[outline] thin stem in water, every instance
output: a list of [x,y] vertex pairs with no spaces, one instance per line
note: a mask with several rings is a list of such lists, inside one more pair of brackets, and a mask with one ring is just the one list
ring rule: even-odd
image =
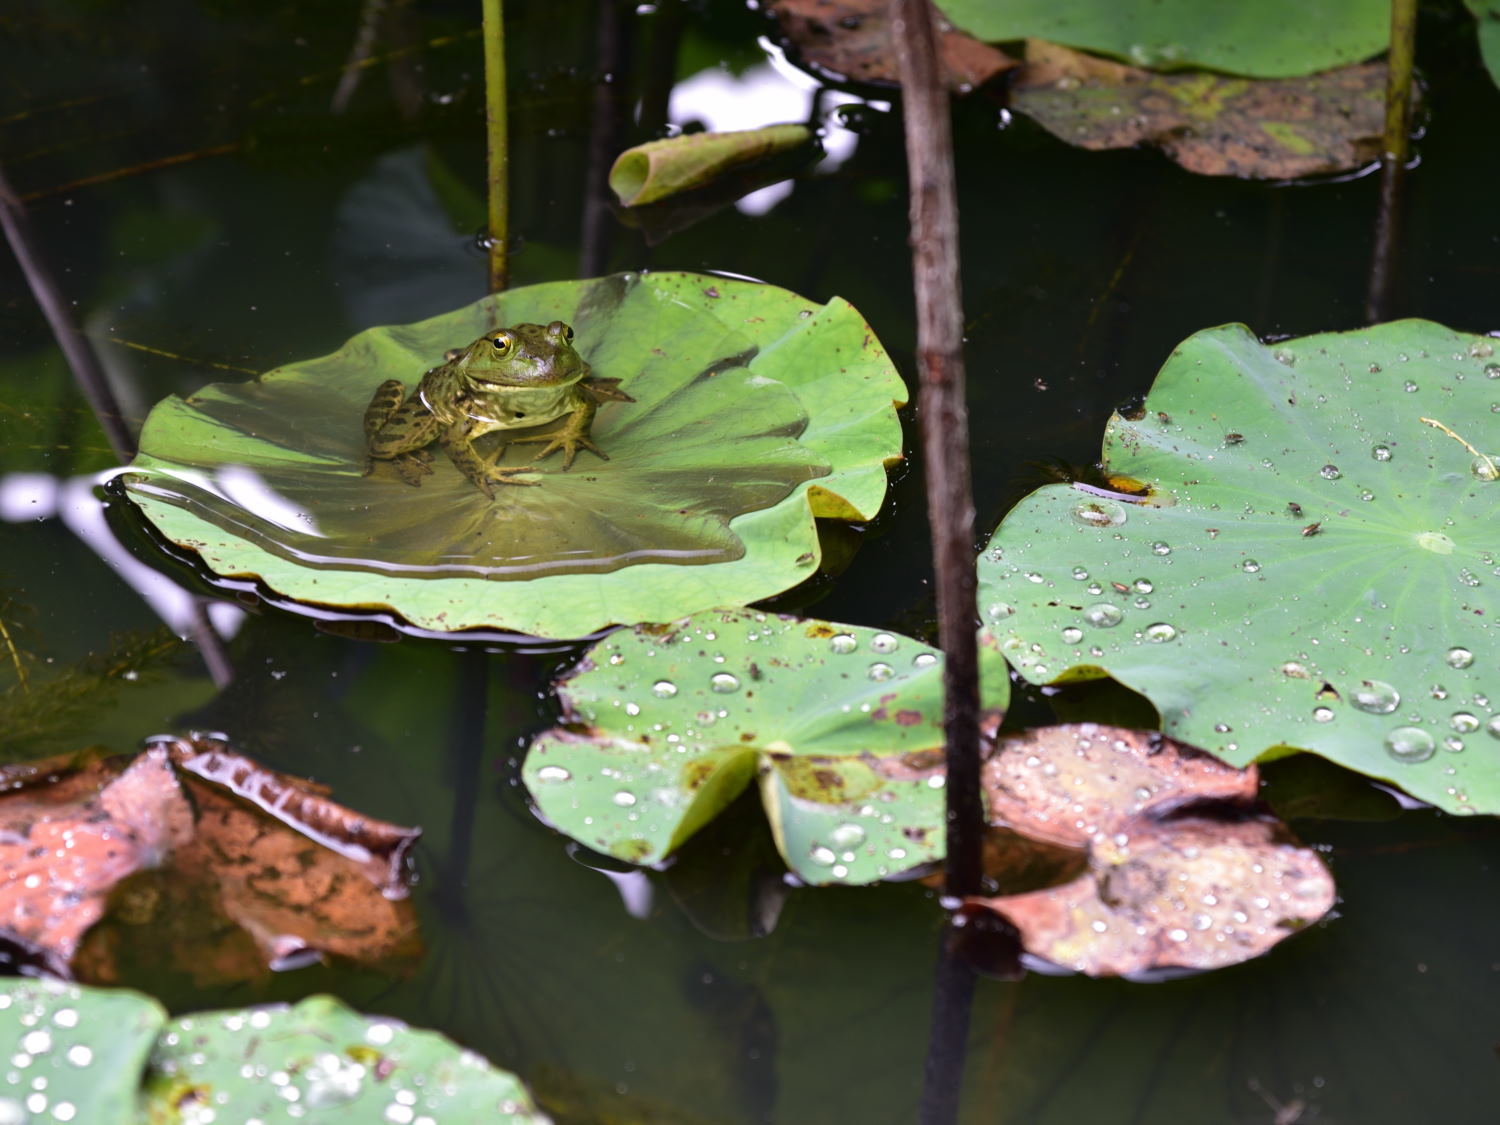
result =
[[930,0],[891,0],[891,24],[902,87],[903,112],[910,185],[911,236],[917,315],[917,348],[924,461],[935,570],[940,644],[945,653],[945,735],[947,754],[947,892],[953,896],[978,893],[980,885],[980,836],[983,820],[979,786],[979,706],[976,637],[976,581],[973,539],[974,512],[969,473],[969,448],[962,349],[962,307],[959,278],[958,221],[948,95],[939,73],[933,10]]
[[1417,0],[1391,0],[1391,38],[1388,59],[1388,77],[1379,202],[1365,313],[1366,323],[1375,323],[1388,319],[1396,269],[1396,250],[1400,229],[1402,187],[1408,154],[1411,119],[1414,52]]
[[487,170],[489,291],[493,293],[507,289],[509,281],[508,244],[508,146],[506,80],[504,49],[503,0],[483,0],[484,56],[488,160]]

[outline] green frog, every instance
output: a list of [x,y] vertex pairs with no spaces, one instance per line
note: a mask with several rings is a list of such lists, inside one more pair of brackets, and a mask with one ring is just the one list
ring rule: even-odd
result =
[[[429,446],[436,440],[459,469],[493,500],[495,484],[532,485],[540,482],[516,479],[517,475],[532,471],[533,466],[499,467],[508,444],[547,443],[536,459],[563,450],[563,470],[569,469],[580,447],[608,459],[590,437],[591,424],[601,400],[635,401],[618,388],[619,379],[592,379],[590,367],[572,347],[573,328],[558,320],[546,325],[522,324],[486,333],[465,348],[448,351],[444,363],[428,371],[408,397],[400,380],[387,380],[378,387],[363,415],[369,460],[367,476],[376,461],[392,461],[403,480],[415,486],[431,471]],[[490,458],[480,454],[473,443],[487,433],[539,427],[567,416],[563,426],[545,434],[506,437]]]

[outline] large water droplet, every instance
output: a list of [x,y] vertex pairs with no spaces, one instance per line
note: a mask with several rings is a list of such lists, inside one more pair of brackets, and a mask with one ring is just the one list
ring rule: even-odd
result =
[[1320,477],[1330,480],[1339,479],[1342,475],[1340,470],[1334,464],[1325,464],[1319,471]]
[[1287,366],[1291,366],[1295,365],[1296,357],[1294,353],[1286,349],[1275,349],[1272,353],[1273,358],[1279,363]]
[[677,694],[678,689],[674,682],[666,680],[661,680],[654,683],[652,687],[653,694],[661,698],[669,698]]
[[1472,665],[1474,660],[1474,654],[1468,649],[1460,646],[1456,646],[1449,649],[1445,657],[1446,664],[1455,669],[1465,669]]
[[1450,725],[1457,733],[1472,733],[1480,727],[1480,720],[1474,714],[1466,712],[1457,712],[1450,717]]
[[1315,721],[1322,723],[1330,722],[1335,717],[1335,713],[1329,708],[1325,707],[1318,707],[1313,710],[1312,715]]
[[551,783],[569,781],[572,775],[568,769],[554,765],[547,765],[538,769],[536,775],[538,780]]
[[712,691],[718,693],[732,693],[738,691],[741,685],[739,679],[731,673],[724,672],[713,675],[710,679],[710,686]]
[[1491,379],[1500,379],[1500,364],[1492,364],[1485,365],[1484,372],[1487,377]]
[[823,845],[819,845],[811,848],[810,857],[813,862],[821,866],[831,866],[837,858],[834,851]]
[[1486,724],[1485,728],[1487,733],[1492,737],[1500,740],[1500,714],[1491,718]]
[[1086,526],[1101,527],[1119,526],[1127,522],[1128,515],[1124,505],[1104,498],[1079,502],[1072,510],[1072,515],[1075,521]]
[[1382,444],[1377,444],[1372,449],[1371,454],[1373,459],[1380,462],[1387,462],[1391,460],[1393,455],[1389,446]]
[[1065,644],[1075,645],[1082,641],[1084,635],[1082,630],[1072,625],[1061,630],[1060,637]]
[[613,795],[612,800],[615,805],[621,807],[629,807],[633,806],[637,803],[637,799],[636,795],[626,790],[620,790]]
[[1490,456],[1481,454],[1473,459],[1470,468],[1471,474],[1477,479],[1484,482],[1490,482],[1500,479],[1500,455]]
[[846,823],[835,827],[829,834],[829,842],[839,849],[850,849],[856,847],[865,840],[866,834],[863,828],[856,824]]
[[1145,638],[1154,643],[1164,643],[1174,640],[1178,634],[1176,628],[1167,623],[1160,622],[1149,625],[1144,631]]
[[1442,532],[1424,531],[1415,536],[1417,545],[1427,550],[1440,555],[1452,555],[1455,545],[1452,539]]
[[889,653],[896,650],[899,643],[897,638],[891,634],[882,632],[874,635],[869,642],[870,651],[881,654]]
[[1083,609],[1083,618],[1090,625],[1101,628],[1108,628],[1118,625],[1123,619],[1123,611],[1118,607],[1109,603],[1098,603]]
[[936,664],[938,659],[936,655],[932,653],[918,653],[912,660],[913,666],[917,668],[925,668]]
[[830,637],[829,646],[832,651],[839,654],[846,654],[854,651],[858,645],[857,639],[852,635],[845,633],[840,633]]
[[1436,742],[1430,734],[1420,728],[1414,727],[1401,727],[1390,732],[1385,739],[1386,750],[1392,758],[1405,763],[1416,763],[1430,759],[1435,752]]
[[1151,580],[1144,578],[1138,578],[1132,584],[1134,590],[1139,593],[1146,594],[1153,592],[1154,586]]
[[1159,556],[1163,556],[1170,555],[1172,550],[1169,544],[1163,541],[1155,541],[1151,546],[1152,553]]
[[1388,714],[1395,710],[1400,701],[1400,695],[1395,687],[1382,681],[1366,680],[1349,694],[1352,705],[1362,711],[1373,714]]
[[1242,562],[1241,567],[1245,572],[1252,573],[1258,572],[1261,568],[1261,564],[1255,559],[1247,559]]
[[871,663],[868,669],[868,678],[877,682],[882,682],[890,679],[896,674],[891,665],[881,662]]
[[1015,614],[1015,607],[1005,602],[990,603],[985,612],[987,617],[992,620],[1003,620]]
[[1075,566],[1071,572],[1072,576],[1075,580],[1086,581],[1089,577],[1089,573],[1086,568],[1079,566]]

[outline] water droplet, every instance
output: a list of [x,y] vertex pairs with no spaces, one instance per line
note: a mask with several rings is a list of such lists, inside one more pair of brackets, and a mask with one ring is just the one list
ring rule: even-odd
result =
[[1118,502],[1102,499],[1097,499],[1078,503],[1072,510],[1072,515],[1075,521],[1086,526],[1099,527],[1120,526],[1127,522],[1128,515],[1124,506]]
[[810,857],[812,861],[820,866],[831,866],[837,858],[834,851],[823,845],[818,845],[811,848]]
[[1474,458],[1470,467],[1471,474],[1477,479],[1483,482],[1490,482],[1500,479],[1500,455],[1495,456],[1479,455]]
[[1444,738],[1443,743],[1445,749],[1451,752],[1461,752],[1465,745],[1462,739],[1453,734]]
[[1155,541],[1151,546],[1152,553],[1159,556],[1165,556],[1171,554],[1172,547],[1164,541]]
[[1334,464],[1325,464],[1319,471],[1320,477],[1330,480],[1339,479],[1342,475],[1340,470]]
[[571,779],[571,772],[563,767],[552,765],[547,765],[538,769],[536,775],[538,780],[546,782],[563,782]]
[[1446,664],[1455,669],[1464,669],[1470,667],[1474,661],[1474,655],[1469,649],[1459,646],[1448,649],[1445,658]]
[[1005,602],[997,602],[989,605],[986,609],[986,616],[992,620],[1002,620],[1011,616],[1015,613],[1015,607]]
[[1417,534],[1415,538],[1418,546],[1437,554],[1444,555],[1452,555],[1455,545],[1452,539],[1444,533],[1431,531],[1426,531]]
[[1484,369],[1485,375],[1491,379],[1500,379],[1500,364],[1491,363],[1486,365]]
[[1293,366],[1297,360],[1295,354],[1286,349],[1275,349],[1272,353],[1273,357],[1277,362],[1287,366]]
[[1255,559],[1247,559],[1242,562],[1241,567],[1245,572],[1252,573],[1258,572],[1261,568],[1261,564]]
[[1400,702],[1400,695],[1395,687],[1382,681],[1366,680],[1350,693],[1350,701],[1355,708],[1370,714],[1388,714],[1394,711]]
[[1414,727],[1401,727],[1390,732],[1385,739],[1385,745],[1390,756],[1399,761],[1407,763],[1415,763],[1427,760],[1435,754],[1436,744],[1432,736],[1420,728]]
[[1089,572],[1083,566],[1075,566],[1071,572],[1072,576],[1075,580],[1086,581],[1089,576]]
[[1479,729],[1480,721],[1477,716],[1467,712],[1457,712],[1450,717],[1450,727],[1459,733],[1471,733]]
[[1144,631],[1145,637],[1153,643],[1164,643],[1174,640],[1177,636],[1177,630],[1168,623],[1160,622],[1149,625]]
[[1325,707],[1318,707],[1313,710],[1312,715],[1315,721],[1322,723],[1330,722],[1335,716],[1334,712],[1329,708]]
[[678,688],[673,682],[665,680],[660,680],[653,684],[652,689],[654,695],[661,698],[669,698],[677,694]]
[[1084,635],[1082,630],[1076,627],[1070,626],[1061,630],[1060,637],[1065,644],[1075,645],[1082,641]]
[[1375,498],[1375,494],[1371,491],[1367,489],[1361,489],[1359,493],[1359,498],[1365,502],[1373,501]]
[[1491,718],[1486,724],[1485,728],[1487,733],[1492,737],[1500,740],[1500,714]]
[[1298,661],[1287,661],[1281,667],[1281,672],[1285,675],[1289,677],[1306,679],[1309,678],[1309,673],[1306,667]]
[[882,682],[890,679],[896,674],[891,665],[881,662],[871,663],[868,669],[868,678],[877,682]]
[[897,638],[891,634],[882,632],[874,635],[869,642],[871,651],[881,654],[889,653],[896,650],[899,643]]
[[1139,578],[1134,581],[1132,585],[1135,591],[1146,595],[1154,591],[1154,585],[1149,579]]
[[1408,393],[1415,393],[1418,389],[1418,384],[1409,380],[1403,383],[1403,390]]
[[1476,341],[1469,346],[1468,353],[1472,358],[1486,358],[1493,355],[1494,349],[1492,344],[1487,339],[1481,339]]
[[1108,628],[1118,625],[1123,619],[1123,611],[1118,607],[1109,603],[1097,603],[1086,608],[1083,612],[1084,620],[1090,625],[1101,628]]
[[629,807],[634,806],[637,802],[637,797],[631,792],[624,790],[620,790],[613,795],[612,800],[615,805],[621,807]]
[[1232,727],[1228,724],[1222,723],[1216,723],[1213,729],[1217,733],[1228,733],[1232,731]]
[[713,675],[710,679],[710,686],[712,691],[718,693],[732,693],[738,691],[741,685],[739,679],[731,673],[724,672]]
[[1372,449],[1371,454],[1373,459],[1380,462],[1387,462],[1391,460],[1393,455],[1389,446],[1382,444],[1377,444]]
[[921,668],[929,667],[937,663],[937,656],[932,653],[920,653],[915,656],[912,662],[914,667]]
[[846,654],[854,651],[858,645],[857,639],[852,635],[845,633],[839,633],[830,638],[829,646],[832,651],[839,654]]
[[856,824],[846,823],[835,827],[829,834],[829,842],[839,849],[848,849],[855,848],[865,840],[866,836],[865,830]]

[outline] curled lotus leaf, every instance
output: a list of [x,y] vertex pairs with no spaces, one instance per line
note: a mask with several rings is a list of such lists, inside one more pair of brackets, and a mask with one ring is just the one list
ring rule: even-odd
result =
[[1042,487],[1009,513],[979,560],[985,635],[1027,679],[1041,684],[1110,676],[1153,702],[1166,732],[1237,766],[1288,748],[1313,751],[1453,812],[1500,812],[1500,578],[1500,361],[1495,340],[1412,319],[1366,329],[1263,344],[1238,324],[1201,332],[1178,346],[1136,415],[1114,415],[1106,430],[1101,466],[1120,491],[1079,482]]
[[[673,852],[756,779],[778,848],[791,870],[808,883],[866,883],[939,859],[945,845],[941,654],[916,639],[874,629],[737,610],[705,612],[667,626],[643,626],[614,633],[593,647],[574,673],[558,685],[568,725],[538,735],[526,755],[523,778],[541,814],[562,831],[597,850],[634,863],[655,863]],[[987,704],[1003,707],[1009,684],[991,683]]]
[[[417,627],[442,630],[484,626],[549,637],[578,637],[616,623],[671,619],[705,607],[758,601],[814,574],[821,556],[814,518],[870,519],[884,500],[887,465],[901,458],[896,410],[906,389],[868,326],[851,306],[836,298],[821,307],[773,286],[686,273],[659,273],[546,284],[513,290],[415,325],[368,329],[331,356],[290,365],[244,383],[211,385],[187,398],[167,398],[152,411],[125,483],[127,493],[166,538],[195,552],[219,576],[259,578],[274,591],[301,602],[395,612]],[[568,322],[595,379],[616,381],[634,401],[604,401],[591,432],[608,461],[585,450],[565,473],[558,457],[537,461],[531,487],[499,486],[492,500],[439,454],[417,488],[380,463],[369,476],[361,418],[377,385],[392,377],[410,388],[447,352],[498,326]]]

